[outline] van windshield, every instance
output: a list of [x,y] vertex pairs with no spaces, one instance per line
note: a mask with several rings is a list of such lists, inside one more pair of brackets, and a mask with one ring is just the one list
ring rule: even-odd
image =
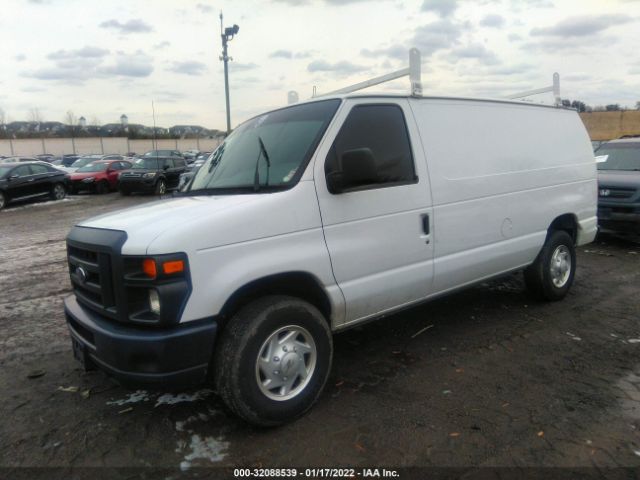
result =
[[630,142],[613,143],[605,144],[596,150],[595,156],[608,156],[606,161],[597,164],[598,170],[615,170],[640,171],[640,142]]
[[340,100],[335,99],[294,106],[267,113],[249,120],[234,130],[207,160],[197,173],[184,194],[211,194],[269,192],[290,188],[298,181],[327,127],[338,108]]

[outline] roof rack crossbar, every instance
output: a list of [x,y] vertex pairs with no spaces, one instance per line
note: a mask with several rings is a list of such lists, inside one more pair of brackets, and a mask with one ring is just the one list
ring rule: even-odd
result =
[[560,90],[560,76],[556,71],[553,75],[553,81],[551,86],[541,88],[518,93],[510,95],[505,98],[510,99],[521,99],[533,95],[550,92],[553,92],[555,98],[555,102],[556,106],[561,105]]
[[409,76],[411,85],[411,96],[422,96],[421,73],[421,55],[419,49],[413,48],[409,52],[409,67],[361,82],[327,93],[318,96],[325,96],[329,95],[351,93],[366,88],[393,80],[407,76]]

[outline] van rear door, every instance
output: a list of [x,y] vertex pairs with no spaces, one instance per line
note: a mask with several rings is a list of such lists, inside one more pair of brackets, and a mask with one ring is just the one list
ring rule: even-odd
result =
[[346,303],[345,323],[365,318],[423,298],[430,293],[433,277],[432,207],[426,163],[416,127],[407,100],[383,98],[367,99],[346,99],[317,153],[314,174],[325,236],[335,278],[344,295]]

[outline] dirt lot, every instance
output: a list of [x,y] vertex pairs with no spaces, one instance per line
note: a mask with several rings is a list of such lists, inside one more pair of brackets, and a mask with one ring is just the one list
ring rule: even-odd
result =
[[0,216],[0,467],[75,466],[165,467],[179,471],[200,466],[370,466],[527,467],[640,467],[640,245],[608,236],[578,251],[579,268],[574,288],[564,302],[548,304],[532,302],[525,294],[520,274],[494,281],[336,336],[334,367],[326,391],[312,412],[291,425],[269,430],[254,430],[228,414],[210,389],[179,392],[126,391],[99,372],[84,373],[73,358],[63,316],[62,299],[71,291],[66,269],[64,236],[74,223],[90,216],[152,200],[148,197],[121,198],[114,194],[102,196],[79,195],[66,201],[10,206]]

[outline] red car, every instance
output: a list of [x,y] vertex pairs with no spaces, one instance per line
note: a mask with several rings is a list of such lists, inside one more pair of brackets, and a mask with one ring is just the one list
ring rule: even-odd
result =
[[69,174],[68,183],[68,189],[69,193],[74,194],[80,191],[85,190],[102,194],[117,189],[118,178],[120,171],[131,168],[131,163],[123,160],[103,160],[90,163],[80,168],[73,173]]

